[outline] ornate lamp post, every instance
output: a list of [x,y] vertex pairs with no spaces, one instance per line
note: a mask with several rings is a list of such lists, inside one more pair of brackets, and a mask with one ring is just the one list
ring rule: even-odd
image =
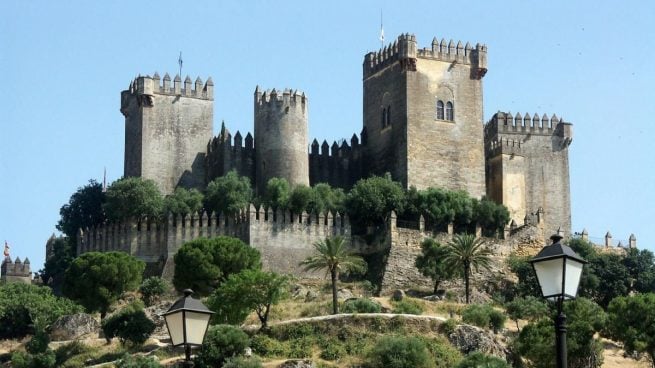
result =
[[569,247],[560,243],[562,236],[558,235],[551,236],[552,244],[544,247],[530,262],[535,272],[544,298],[557,303],[557,314],[555,318],[557,361],[557,368],[567,368],[566,332],[566,317],[563,312],[563,301],[575,298],[582,273],[583,265],[587,262],[579,256]]
[[209,323],[210,317],[214,313],[198,300],[191,297],[193,291],[189,288],[184,291],[184,296],[176,301],[163,316],[172,342],[173,348],[184,344],[185,348],[185,367],[192,367],[191,356],[191,347],[202,345]]

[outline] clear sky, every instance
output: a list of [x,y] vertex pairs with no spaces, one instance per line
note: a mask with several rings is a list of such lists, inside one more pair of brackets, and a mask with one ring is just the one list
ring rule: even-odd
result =
[[384,31],[387,41],[392,41],[401,33],[415,33],[420,47],[429,47],[433,37],[487,43],[489,71],[484,78],[484,116],[487,121],[497,110],[557,115],[574,124],[574,138],[570,150],[570,166],[573,231],[585,229],[599,241],[609,229],[616,241],[635,233],[639,247],[655,250],[655,189],[655,90],[655,32],[653,28],[655,1],[633,1],[391,1],[17,1],[0,1],[0,71],[5,76],[0,98],[0,242],[6,239],[12,248],[12,256],[29,257],[34,271],[42,268],[45,242],[55,229],[60,207],[67,202],[71,194],[90,179],[102,180],[104,166],[110,182],[123,174],[124,120],[119,111],[120,93],[137,74],[176,73],[179,51],[183,52],[183,75],[212,77],[215,84],[214,131],[224,119],[230,131],[252,131],[254,86],[301,89],[309,96],[310,139],[340,139],[362,130],[362,61],[366,52],[379,49],[380,9],[384,16]]

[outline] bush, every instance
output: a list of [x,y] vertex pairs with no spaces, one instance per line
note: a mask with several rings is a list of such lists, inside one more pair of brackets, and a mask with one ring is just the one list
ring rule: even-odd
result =
[[141,345],[145,342],[156,327],[153,321],[149,319],[139,305],[131,304],[103,321],[102,327],[105,337],[108,341],[117,336],[123,344],[128,343],[137,346]]
[[308,358],[312,356],[313,342],[313,337],[304,337],[302,338],[294,339],[287,342],[288,347],[288,354],[287,354],[289,358],[297,359]]
[[152,358],[138,355],[136,356],[132,356],[126,353],[116,364],[116,368],[158,368],[162,367],[157,361]]
[[382,307],[377,303],[369,299],[359,298],[357,299],[351,299],[346,301],[342,307],[341,311],[344,313],[380,313]]
[[201,367],[220,367],[228,358],[242,355],[249,344],[249,338],[241,329],[228,325],[218,325],[210,327],[197,357],[197,361]]
[[444,338],[423,338],[431,355],[436,363],[436,368],[452,368],[462,360],[462,355],[459,350],[452,346],[448,340]]
[[15,368],[54,368],[56,365],[56,361],[55,354],[52,350],[48,350],[44,352],[37,354],[31,354],[24,352],[16,352],[12,355],[11,362],[11,366]]
[[168,282],[160,277],[150,277],[143,281],[139,288],[140,294],[141,292],[142,299],[146,306],[150,306],[166,293],[169,288]]
[[418,315],[422,314],[424,310],[422,305],[419,302],[412,300],[405,299],[400,301],[392,303],[394,307],[393,309],[393,313],[400,314],[411,314]]
[[233,357],[235,358],[230,358],[226,360],[225,365],[224,363],[223,368],[261,368],[262,364],[260,359],[256,357],[247,358],[243,357]]
[[84,344],[78,341],[73,341],[73,342],[63,345],[59,347],[55,350],[56,361],[58,366],[62,366],[64,362],[66,362],[75,356],[87,353],[93,349]]
[[430,355],[425,343],[419,338],[415,337],[393,336],[385,336],[378,340],[367,356],[367,361],[371,368],[431,368],[435,367],[434,361]]
[[333,361],[338,360],[347,355],[346,347],[340,343],[334,342],[329,344],[321,351],[320,356],[323,360]]
[[474,304],[466,306],[462,311],[462,321],[482,328],[491,328],[495,332],[496,332],[503,327],[506,320],[505,314],[496,310],[492,306],[485,304]]
[[445,321],[439,326],[439,331],[443,334],[447,336],[454,332],[458,322],[451,318],[450,318]]
[[83,311],[82,307],[67,299],[53,296],[51,288],[19,283],[10,283],[0,286],[0,339],[9,338],[20,338],[34,331],[35,324],[41,328],[53,323],[56,319],[63,315],[79,313]]
[[259,334],[254,336],[251,340],[250,345],[254,353],[266,357],[285,357],[288,353],[288,349],[284,344],[277,340],[271,338],[265,335]]
[[505,361],[497,357],[489,356],[479,352],[473,352],[466,356],[455,368],[476,368],[480,367],[491,368],[510,368],[510,365]]

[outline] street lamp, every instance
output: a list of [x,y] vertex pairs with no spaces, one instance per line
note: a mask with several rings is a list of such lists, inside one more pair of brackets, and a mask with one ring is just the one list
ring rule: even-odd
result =
[[535,272],[544,298],[557,304],[557,315],[555,319],[557,359],[557,368],[567,368],[566,331],[566,317],[563,312],[563,301],[575,298],[582,273],[583,265],[587,262],[579,256],[569,247],[560,243],[562,236],[558,235],[551,236],[552,244],[544,247],[530,262]]
[[194,292],[190,289],[185,289],[183,297],[179,299],[162,315],[165,319],[166,325],[172,342],[172,346],[176,347],[181,345],[185,345],[185,367],[192,367],[191,356],[191,346],[201,346],[208,327],[210,318],[213,313],[203,304],[198,300],[191,297]]

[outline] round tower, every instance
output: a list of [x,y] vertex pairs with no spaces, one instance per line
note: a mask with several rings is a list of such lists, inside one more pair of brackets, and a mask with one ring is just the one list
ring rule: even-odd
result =
[[292,187],[300,184],[309,185],[308,150],[308,101],[304,93],[285,89],[281,94],[275,90],[262,92],[257,87],[254,97],[254,125],[255,145],[256,189],[258,194],[263,194],[268,180],[274,177],[285,178]]

